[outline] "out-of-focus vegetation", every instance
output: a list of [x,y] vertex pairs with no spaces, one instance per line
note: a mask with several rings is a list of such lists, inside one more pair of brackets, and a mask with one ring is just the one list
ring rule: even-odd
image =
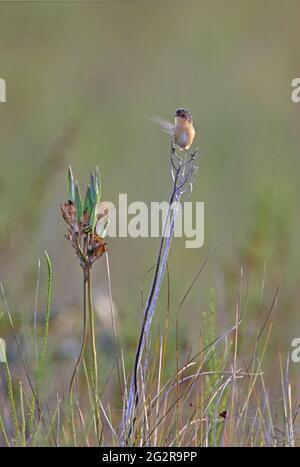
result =
[[[265,383],[272,382],[271,397],[281,398],[281,382],[276,351],[279,347],[284,360],[288,354],[292,338],[300,336],[299,298],[300,225],[299,221],[300,169],[299,105],[290,100],[292,78],[299,76],[299,2],[290,0],[288,9],[283,1],[165,2],[0,3],[0,76],[7,82],[7,103],[0,103],[0,276],[17,332],[21,334],[25,360],[31,361],[36,282],[39,275],[38,320],[42,325],[45,307],[42,292],[46,287],[47,275],[42,262],[40,274],[37,262],[46,248],[53,266],[53,296],[48,348],[49,388],[52,398],[62,383],[67,388],[80,339],[82,306],[80,269],[64,237],[64,227],[58,207],[65,198],[65,172],[70,163],[82,180],[87,179],[91,167],[100,166],[104,198],[117,204],[119,193],[127,193],[129,202],[134,200],[151,201],[167,200],[170,188],[168,137],[145,118],[153,113],[169,119],[179,105],[192,110],[197,133],[195,142],[203,154],[192,200],[205,201],[205,246],[198,250],[185,249],[183,240],[175,240],[169,261],[170,297],[169,347],[166,351],[167,371],[176,370],[175,345],[175,310],[207,255],[209,260],[180,312],[180,347],[183,358],[197,349],[205,324],[203,315],[210,307],[210,289],[214,288],[217,328],[221,334],[235,323],[237,297],[240,297],[242,320],[238,343],[245,352],[255,342],[258,325],[267,315],[279,285],[273,331],[265,356]],[[131,370],[141,316],[140,284],[144,273],[155,261],[158,239],[108,239],[113,297],[117,318],[118,337],[124,351],[126,367]],[[95,302],[99,311],[96,326],[103,381],[107,377],[114,359],[114,346],[110,320],[106,266],[100,261],[94,272]],[[12,376],[22,370],[6,313],[0,319],[0,337],[5,338]],[[154,332],[165,318],[168,292],[165,284],[153,328]],[[289,375],[296,404],[300,366],[291,363]],[[0,406],[7,399],[3,384],[0,388]],[[148,275],[143,287],[146,292],[149,283]]]

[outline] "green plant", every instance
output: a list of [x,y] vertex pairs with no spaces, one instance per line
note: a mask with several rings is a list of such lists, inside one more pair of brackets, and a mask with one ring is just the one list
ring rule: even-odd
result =
[[93,372],[92,389],[94,400],[94,412],[96,423],[96,428],[97,438],[100,439],[100,422],[98,392],[99,391],[98,380],[98,368],[93,307],[91,277],[91,270],[94,264],[106,252],[106,244],[103,239],[106,234],[109,220],[107,211],[101,212],[100,208],[101,194],[101,187],[100,174],[98,168],[90,174],[90,180],[86,192],[84,203],[82,201],[78,182],[74,180],[72,169],[69,166],[68,175],[68,189],[69,197],[68,201],[61,206],[62,215],[68,226],[68,232],[66,237],[70,242],[79,260],[83,273],[83,330],[81,347],[71,379],[69,388],[72,416],[72,423],[74,438],[75,441],[75,432],[73,406],[73,387],[77,373],[83,358],[87,336],[87,310],[90,327],[91,351],[93,366]]

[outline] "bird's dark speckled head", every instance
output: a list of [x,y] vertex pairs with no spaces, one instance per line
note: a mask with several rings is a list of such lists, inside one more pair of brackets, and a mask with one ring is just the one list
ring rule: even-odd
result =
[[190,112],[186,109],[182,108],[180,108],[176,110],[175,116],[181,118],[182,118],[190,122],[192,122],[192,116]]

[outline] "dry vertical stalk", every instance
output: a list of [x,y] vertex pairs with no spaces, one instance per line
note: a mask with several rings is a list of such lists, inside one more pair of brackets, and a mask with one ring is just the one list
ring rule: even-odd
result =
[[139,404],[139,375],[146,374],[147,358],[142,368],[141,364],[147,338],[148,338],[152,321],[156,308],[158,298],[165,272],[174,231],[175,223],[179,204],[183,197],[188,198],[191,194],[198,167],[196,163],[197,150],[183,158],[177,155],[172,143],[170,156],[171,166],[171,173],[173,181],[172,189],[169,201],[169,209],[165,221],[153,278],[151,287],[145,307],[143,321],[136,353],[133,373],[130,385],[128,398],[124,410],[121,428],[121,440],[123,445],[128,445],[133,434],[138,414]]

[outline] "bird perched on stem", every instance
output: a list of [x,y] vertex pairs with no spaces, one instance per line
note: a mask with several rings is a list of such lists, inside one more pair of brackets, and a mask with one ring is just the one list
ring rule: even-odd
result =
[[165,131],[170,134],[172,146],[176,145],[180,150],[188,150],[191,146],[193,142],[195,135],[195,130],[193,126],[193,121],[191,113],[187,110],[183,108],[179,108],[174,115],[175,119],[175,125],[157,116],[149,118],[156,123]]

